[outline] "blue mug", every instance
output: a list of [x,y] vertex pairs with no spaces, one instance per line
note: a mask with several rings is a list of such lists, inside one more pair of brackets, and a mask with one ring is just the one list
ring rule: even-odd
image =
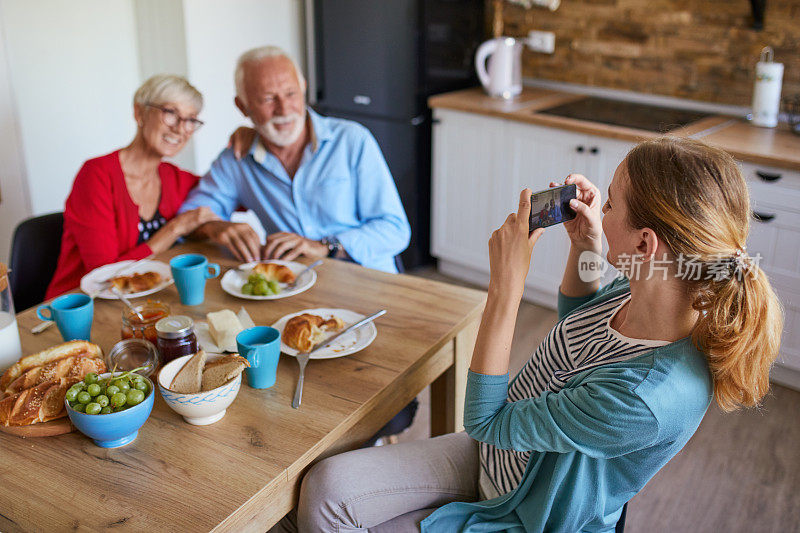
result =
[[198,305],[204,302],[206,280],[217,277],[221,271],[218,264],[209,263],[203,255],[197,254],[183,254],[173,258],[170,263],[174,281],[180,297],[181,303],[185,305]]
[[[35,312],[42,321],[55,321],[64,341],[79,340],[90,340],[90,335],[93,318],[93,300],[88,295],[79,293],[63,295],[55,299],[49,304],[40,305]],[[46,310],[50,316],[44,315]]]
[[248,360],[250,368],[244,369],[248,383],[252,388],[261,389],[269,388],[275,384],[280,351],[280,332],[273,327],[259,326],[246,329],[239,333],[236,338],[237,345],[240,355]]

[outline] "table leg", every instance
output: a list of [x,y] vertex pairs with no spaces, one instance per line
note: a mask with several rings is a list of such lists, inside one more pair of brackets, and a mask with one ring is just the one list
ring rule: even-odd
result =
[[480,317],[478,317],[459,332],[453,340],[453,365],[431,384],[431,437],[463,430],[463,411],[467,374],[475,343],[480,322]]

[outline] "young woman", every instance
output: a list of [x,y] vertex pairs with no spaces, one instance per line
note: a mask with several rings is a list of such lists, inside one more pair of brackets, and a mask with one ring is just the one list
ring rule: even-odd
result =
[[[713,397],[723,410],[756,405],[769,389],[768,371],[778,353],[782,321],[781,308],[765,275],[744,251],[750,216],[748,189],[734,159],[722,151],[688,139],[663,138],[637,145],[617,168],[604,205],[599,190],[581,175],[570,175],[565,182],[577,185],[579,198],[570,202],[578,217],[564,225],[572,243],[558,300],[560,320],[509,385],[508,363],[516,316],[535,244],[543,229],[529,235],[530,190],[521,192],[519,207],[492,236],[489,243],[491,274],[487,300],[468,377],[464,419],[466,432],[427,440],[346,453],[320,462],[304,477],[295,523],[300,531],[503,531],[594,532],[613,531],[624,504],[685,445],[698,426]],[[603,287],[581,278],[578,257],[601,253],[601,234],[608,240],[607,260],[628,274]],[[289,517],[278,527],[292,527]]]
[[200,178],[162,159],[178,154],[202,123],[197,117],[203,105],[202,95],[183,78],[171,75],[156,75],[147,80],[134,94],[134,115],[137,125],[136,136],[127,147],[85,162],[76,177],[64,210],[64,231],[57,269],[46,293],[48,299],[77,287],[82,276],[98,266],[127,259],[135,260],[166,250],[179,238],[192,232],[200,225],[216,218],[208,208],[201,208],[177,215],[178,208]]

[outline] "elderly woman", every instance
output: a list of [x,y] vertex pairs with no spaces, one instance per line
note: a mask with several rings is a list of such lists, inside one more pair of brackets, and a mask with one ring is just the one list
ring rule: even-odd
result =
[[200,208],[178,215],[178,208],[200,178],[161,159],[179,154],[193,133],[203,124],[197,117],[203,105],[202,95],[183,78],[172,75],[156,75],[147,80],[134,94],[134,115],[137,125],[136,136],[127,147],[85,162],[76,177],[64,210],[64,231],[57,269],[46,293],[48,299],[77,287],[82,276],[93,269],[102,265],[128,259],[136,260],[166,250],[179,238],[192,232],[200,225],[216,218],[208,208]]
[[[665,138],[638,144],[618,167],[603,204],[600,191],[582,175],[567,177],[580,193],[570,204],[578,216],[564,225],[572,242],[557,303],[560,320],[509,384],[509,357],[517,314],[536,241],[544,230],[529,232],[530,190],[521,193],[518,212],[510,215],[489,241],[490,277],[488,295],[468,375],[464,419],[466,432],[420,441],[350,452],[323,460],[312,468],[302,482],[295,525],[289,516],[278,527],[303,531],[415,531],[612,532],[625,504],[688,442],[713,399],[724,410],[756,405],[769,389],[769,369],[778,354],[782,327],[781,307],[764,273],[745,251],[750,215],[748,188],[732,156],[694,140]],[[578,259],[602,253],[601,235],[608,240],[607,260],[626,274],[601,289],[598,282],[581,278]],[[634,257],[642,268],[629,268]]]

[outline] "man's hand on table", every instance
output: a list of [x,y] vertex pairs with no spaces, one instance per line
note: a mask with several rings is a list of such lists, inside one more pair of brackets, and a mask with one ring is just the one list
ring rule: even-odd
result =
[[228,248],[234,255],[238,259],[244,262],[250,262],[260,260],[262,257],[261,243],[258,235],[249,224],[243,223],[237,223],[226,221],[213,221],[207,223],[200,227],[196,233],[201,237],[205,237],[216,243],[221,244]]
[[283,232],[279,232],[268,235],[262,254],[265,259],[279,259],[290,261],[302,255],[314,259],[326,257],[328,254],[328,247],[324,244],[318,241],[312,240],[293,233]]

